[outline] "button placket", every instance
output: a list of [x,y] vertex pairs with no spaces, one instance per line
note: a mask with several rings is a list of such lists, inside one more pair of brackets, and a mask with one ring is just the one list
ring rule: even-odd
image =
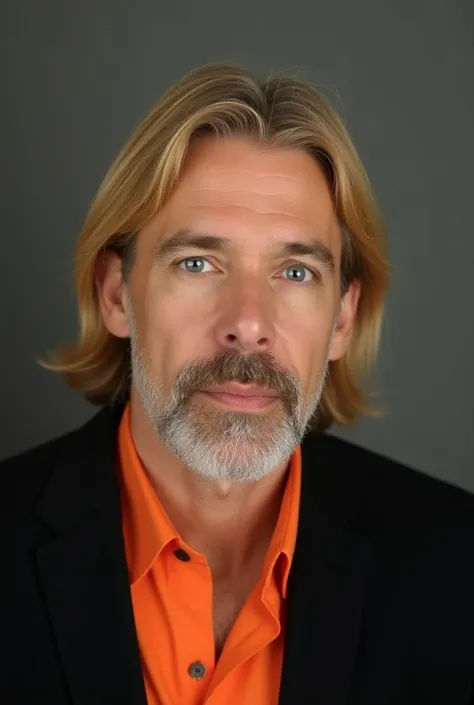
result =
[[[214,657],[213,638],[211,647],[211,642],[205,634],[208,628],[212,631],[212,610],[209,616],[209,625],[203,623],[202,616],[203,604],[212,604],[212,592],[208,594],[211,583],[210,570],[205,558],[197,554],[191,554],[183,547],[175,544],[172,551],[174,560],[187,564],[180,568],[175,561],[175,567],[172,573],[176,582],[176,598],[183,602],[182,609],[187,618],[189,624],[199,625],[196,631],[196,638],[185,638],[189,635],[184,634],[183,650],[187,652],[187,657],[183,665],[186,670],[192,694],[194,698],[198,692],[204,696],[205,692],[211,681],[214,668]],[[193,589],[189,588],[192,583]]]

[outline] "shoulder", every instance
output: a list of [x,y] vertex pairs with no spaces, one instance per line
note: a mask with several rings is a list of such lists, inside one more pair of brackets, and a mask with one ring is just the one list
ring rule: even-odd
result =
[[[395,515],[399,520],[438,518],[442,517],[460,520],[465,519],[474,524],[474,495],[467,491],[389,458],[383,455],[328,434],[317,434],[309,433],[302,443],[303,466],[307,466],[307,488],[321,483],[325,487],[330,486],[335,493],[345,491],[357,495],[358,502],[366,515],[388,520]],[[323,476],[315,482],[315,476],[319,475]]]
[[[109,409],[102,409],[83,425],[37,446],[0,462],[0,480],[1,484],[0,501],[0,516],[4,518],[27,511],[37,504],[49,483],[54,472],[59,469],[62,475],[66,475],[73,459],[82,463],[88,464],[93,454],[98,452],[101,442],[106,442],[108,428],[110,424],[111,414]],[[67,484],[67,478],[63,485]]]
[[28,509],[37,503],[48,483],[58,458],[62,453],[72,442],[78,430],[74,430],[2,461],[0,461],[0,480],[1,484],[0,503],[0,514],[3,518],[19,513],[22,509]]
[[[301,506],[302,531],[311,535],[314,517],[320,510],[332,523],[341,521],[359,536],[366,537],[371,547],[373,579],[401,585],[407,579],[406,589],[410,592],[417,585],[444,601],[459,600],[459,604],[471,606],[474,587],[474,570],[471,561],[467,560],[474,544],[474,495],[465,490],[425,474],[387,457],[326,434],[313,434],[302,443],[303,462]],[[453,597],[453,586],[457,586],[457,597]]]

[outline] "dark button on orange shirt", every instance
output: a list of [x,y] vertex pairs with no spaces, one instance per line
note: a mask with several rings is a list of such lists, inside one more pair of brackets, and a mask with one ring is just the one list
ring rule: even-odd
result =
[[227,639],[219,659],[215,662],[212,608],[212,582],[210,569],[205,556],[195,551],[182,540],[163,509],[137,454],[130,430],[130,412],[127,406],[122,419],[119,432],[119,453],[121,469],[123,528],[133,607],[146,690],[149,705],[277,705],[282,666],[286,588],[296,539],[301,481],[301,451],[297,448],[290,461],[288,478],[277,523],[265,558],[261,577],[246,601]]

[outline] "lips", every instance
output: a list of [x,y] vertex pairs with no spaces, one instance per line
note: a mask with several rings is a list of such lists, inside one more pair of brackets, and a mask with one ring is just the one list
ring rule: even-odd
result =
[[274,398],[279,396],[277,391],[266,388],[233,382],[227,384],[204,388],[199,391],[217,395],[221,394],[237,396],[239,397]]
[[256,411],[272,405],[279,396],[276,391],[265,388],[247,384],[231,383],[214,387],[204,388],[199,391],[218,404],[226,408],[232,408],[243,411]]

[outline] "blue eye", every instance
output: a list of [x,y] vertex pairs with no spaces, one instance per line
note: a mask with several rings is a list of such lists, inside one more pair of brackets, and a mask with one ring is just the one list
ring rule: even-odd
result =
[[206,263],[211,266],[208,261],[204,258],[200,257],[190,257],[180,261],[177,265],[181,268],[190,273],[203,273],[203,268]]
[[[188,257],[181,260],[174,265],[188,273],[199,274],[214,271],[214,268],[206,258],[195,256],[197,257]],[[283,277],[298,283],[307,283],[315,278],[316,274],[308,267],[302,264],[296,263],[287,267],[282,271],[289,275]],[[210,269],[205,270],[205,265],[207,264]]]
[[[304,283],[313,279],[315,275],[309,268],[301,264],[293,264],[286,268],[283,272],[289,272],[291,276],[287,278],[292,281]],[[305,270],[310,276],[305,281]]]

